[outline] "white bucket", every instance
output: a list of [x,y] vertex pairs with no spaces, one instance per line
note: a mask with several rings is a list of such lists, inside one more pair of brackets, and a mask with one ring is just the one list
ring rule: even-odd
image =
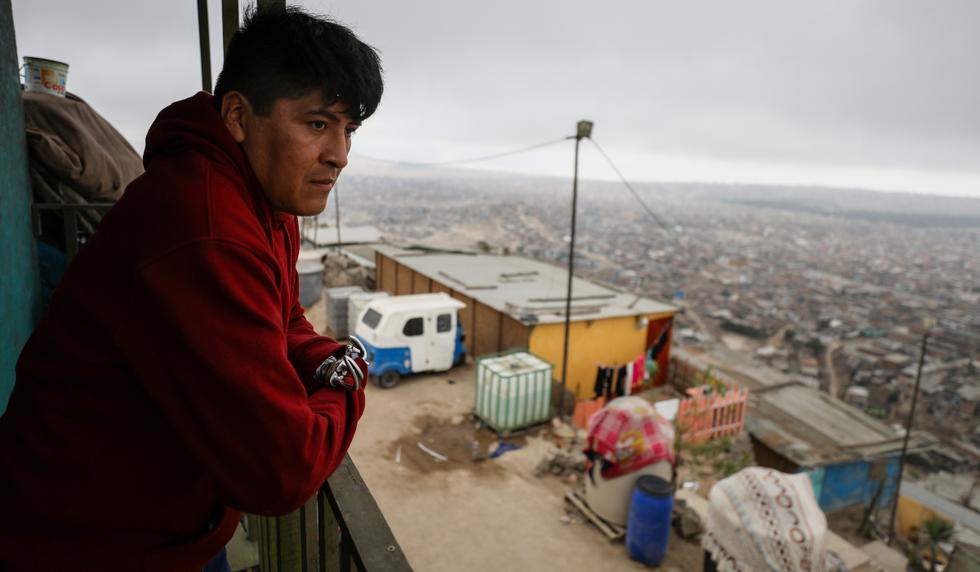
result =
[[586,503],[592,511],[608,522],[622,526],[626,526],[631,502],[631,496],[635,483],[641,476],[650,475],[656,476],[670,482],[673,469],[669,461],[665,460],[646,466],[627,474],[607,479],[602,477],[598,462],[593,465],[591,479],[589,474],[585,474],[585,497]]
[[69,64],[46,59],[24,56],[25,82],[27,91],[44,93],[64,97],[66,90],[66,83]]

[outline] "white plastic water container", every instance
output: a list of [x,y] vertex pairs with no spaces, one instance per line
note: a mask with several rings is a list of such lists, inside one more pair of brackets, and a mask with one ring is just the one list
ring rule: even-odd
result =
[[505,433],[547,421],[551,418],[552,365],[528,352],[515,352],[478,359],[477,363],[475,397],[475,414],[498,433]]

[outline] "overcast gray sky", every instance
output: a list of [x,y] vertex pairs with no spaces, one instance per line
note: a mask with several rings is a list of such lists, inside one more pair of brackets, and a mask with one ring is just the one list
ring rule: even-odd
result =
[[[291,2],[340,19],[381,51],[386,73],[386,94],[379,111],[355,137],[354,162],[358,154],[408,161],[439,161],[503,151],[572,134],[578,118],[595,120],[594,136],[630,179],[816,184],[980,196],[980,3],[971,0],[714,1],[671,1],[497,0],[493,2],[418,0],[304,0]],[[200,89],[195,0],[154,1],[146,0],[12,0],[19,54],[69,61],[68,88],[86,99],[140,149],[147,129],[159,109]],[[512,158],[483,163],[479,167],[558,175],[571,172],[571,142]],[[600,155],[585,145],[581,164],[585,177],[613,178]],[[214,77],[220,68],[220,0],[210,0]]]

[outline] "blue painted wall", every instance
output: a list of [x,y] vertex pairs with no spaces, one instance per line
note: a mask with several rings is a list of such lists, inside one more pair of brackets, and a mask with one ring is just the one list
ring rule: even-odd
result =
[[[878,481],[869,480],[871,463],[867,461],[857,461],[853,462],[824,466],[809,472],[814,483],[815,494],[823,511],[827,513],[857,505],[867,505],[873,498]],[[888,459],[885,468],[885,488],[878,502],[879,507],[889,506],[893,503],[898,472],[899,459],[896,455]]]
[[822,493],[823,481],[826,471],[825,467],[818,467],[806,472],[811,480],[815,498],[819,501],[822,497]]
[[0,0],[0,415],[5,410],[15,379],[14,368],[21,349],[32,331],[40,312],[40,291],[35,246],[31,227],[30,206],[30,189],[27,168],[25,135],[12,12],[10,0]]

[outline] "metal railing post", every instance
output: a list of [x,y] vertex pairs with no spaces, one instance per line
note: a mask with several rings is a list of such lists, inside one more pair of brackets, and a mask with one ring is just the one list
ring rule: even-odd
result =
[[66,209],[64,212],[64,227],[65,245],[66,263],[70,263],[78,251],[78,212],[74,209]]
[[[321,572],[337,572],[346,570],[410,572],[412,569],[366,485],[349,457],[345,459],[319,491],[316,496],[295,512],[283,517],[254,517],[258,521],[260,561],[263,570],[317,570]],[[302,564],[295,563],[298,556]]]
[[197,0],[197,6],[199,30],[200,57],[201,63],[202,90],[209,93],[212,89],[210,50],[209,29],[207,6],[207,0]]
[[237,31],[239,27],[239,9],[238,0],[222,0],[222,27],[223,43],[224,49],[223,53],[227,54],[231,39]]

